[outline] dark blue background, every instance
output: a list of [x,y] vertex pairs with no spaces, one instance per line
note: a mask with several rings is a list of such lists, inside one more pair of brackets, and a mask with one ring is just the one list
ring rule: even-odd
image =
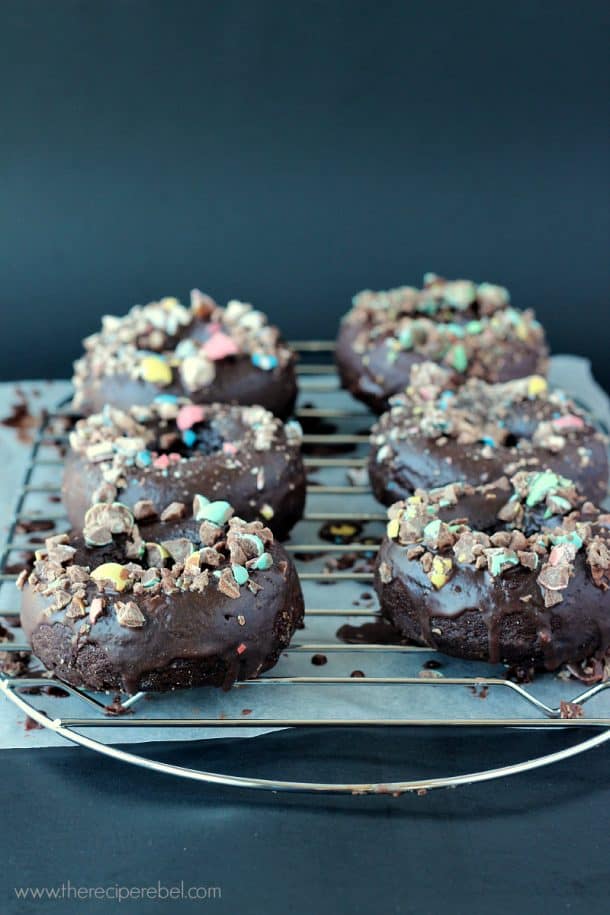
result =
[[287,2],[230,0],[220,3],[159,0],[4,0],[0,8],[1,160],[0,257],[3,377],[66,376],[81,337],[96,327],[101,312],[124,312],[131,304],[198,285],[220,298],[243,297],[269,311],[290,337],[331,336],[355,289],[418,282],[424,270],[501,282],[511,288],[516,305],[534,306],[547,326],[554,349],[590,355],[599,378],[610,386],[606,353],[608,213],[607,176],[608,6],[595,0],[428,2]]

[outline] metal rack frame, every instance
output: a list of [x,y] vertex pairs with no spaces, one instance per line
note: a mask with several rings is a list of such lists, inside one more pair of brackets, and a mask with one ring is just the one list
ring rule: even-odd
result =
[[[538,713],[538,718],[527,717],[461,719],[389,718],[230,718],[149,718],[137,715],[145,694],[140,692],[123,701],[123,708],[137,711],[128,717],[107,717],[107,707],[92,694],[56,679],[0,676],[0,692],[39,725],[76,744],[118,760],[168,774],[214,784],[289,792],[372,794],[399,794],[480,782],[535,769],[574,756],[610,740],[610,717],[561,719],[561,710],[543,703],[521,684],[494,677],[451,677],[424,679],[416,677],[380,677],[278,676],[271,673],[246,684],[261,689],[281,689],[288,686],[313,685],[320,688],[330,685],[353,689],[373,689],[381,685],[396,685],[406,690],[427,689],[443,690],[463,686],[509,691],[517,703],[525,702]],[[119,731],[124,728],[166,728],[189,727],[196,734],[199,728],[295,728],[322,729],[330,727],[499,728],[580,729],[599,731],[575,744],[552,753],[500,767],[437,778],[404,779],[390,782],[330,783],[248,777],[175,766],[106,744],[80,731],[103,728]],[[23,511],[26,498],[31,492],[59,493],[59,486],[33,484],[32,479],[37,466],[60,466],[63,461],[40,458],[40,450],[47,442],[61,443],[67,437],[53,432],[53,422],[70,414],[62,409],[45,417],[35,438],[0,563],[0,587],[10,587],[16,576],[4,571],[10,552],[24,548],[14,540],[18,523],[40,519],[61,521],[66,515],[29,515]],[[79,717],[53,718],[33,704],[33,698],[21,690],[54,683],[80,700],[88,714]],[[392,652],[412,653],[430,650],[406,645],[319,643],[300,643],[296,640],[286,653],[351,652],[362,654]],[[300,390],[313,394],[337,389],[332,363],[299,365]],[[316,543],[290,543],[286,548],[293,553],[370,553],[371,545],[359,543],[333,544],[320,541]],[[305,521],[385,521],[385,511],[374,512],[306,512]],[[370,423],[371,414],[355,406],[352,411],[305,407],[296,412],[301,418],[340,419],[360,417]],[[305,434],[304,445],[361,445],[369,441],[367,435],[341,434]],[[365,467],[366,457],[304,457],[307,468],[337,467],[344,468]],[[371,582],[371,573],[354,571],[298,572],[302,581],[344,579]],[[306,608],[306,619],[321,616],[337,617],[374,616],[374,610],[359,608]],[[368,486],[309,485],[308,493],[346,496],[370,492]],[[291,344],[300,353],[324,353],[332,351],[334,343],[322,341],[304,341]],[[598,683],[574,696],[570,701],[581,706],[610,686],[610,681]],[[15,641],[1,644],[0,651],[11,652],[29,651],[29,646]],[[9,620],[18,616],[17,607],[1,611]]]

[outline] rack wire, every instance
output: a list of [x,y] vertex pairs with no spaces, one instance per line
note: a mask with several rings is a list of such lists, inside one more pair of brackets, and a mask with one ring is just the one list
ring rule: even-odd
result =
[[[53,677],[0,675],[0,692],[38,725],[78,745],[110,757],[148,769],[213,784],[291,792],[374,794],[398,794],[476,783],[532,770],[577,755],[610,740],[610,716],[562,717],[563,708],[543,701],[524,685],[498,676],[379,676],[326,676],[317,669],[314,676],[272,672],[233,688],[294,695],[293,709],[299,707],[299,687],[348,690],[350,696],[360,696],[387,686],[404,690],[404,709],[416,708],[420,689],[442,702],[449,689],[491,690],[512,698],[511,714],[500,717],[358,716],[305,717],[297,714],[266,717],[150,717],[145,713],[144,692],[124,698],[120,707],[130,715],[109,717],[106,701],[91,692],[67,684]],[[536,728],[562,732],[595,731],[572,745],[538,757],[483,770],[432,778],[412,778],[381,782],[333,783],[262,778],[207,771],[170,764],[103,742],[90,734],[101,729],[120,735],[123,728],[166,730],[169,737],[175,728],[192,728],[193,738],[204,729],[238,732],[244,728],[280,729],[285,727],[323,730],[329,728],[400,728],[515,729]],[[0,563],[0,588],[14,588],[16,574],[8,568],[10,555],[25,548],[19,537],[20,526],[42,521],[65,526],[66,518],[62,512],[28,512],[25,505],[31,495],[44,494],[59,497],[62,457],[50,458],[45,448],[51,444],[62,449],[68,440],[62,425],[71,418],[68,407],[45,415],[34,441]],[[308,554],[340,559],[348,554],[369,558],[375,547],[369,542],[332,542],[297,539],[286,546],[295,557],[307,597],[307,584],[347,581],[371,583],[371,571],[333,569],[307,572],[302,566]],[[350,457],[340,451],[347,447],[365,451],[369,436],[361,432],[307,432],[304,436],[305,464],[310,472],[330,468],[341,473],[366,467],[366,453]],[[300,641],[297,635],[285,653],[288,662],[301,656],[354,654],[359,660],[423,656],[435,658],[431,649],[402,644],[343,643],[336,641]],[[343,510],[345,499],[371,494],[367,484],[308,484],[308,498],[340,496],[341,510],[305,511],[305,522],[373,524],[386,520],[384,510]],[[331,362],[304,363],[299,366],[300,391],[314,399],[339,389],[335,369]],[[354,403],[344,409],[306,404],[296,414],[304,423],[317,420],[370,426],[372,414]],[[54,716],[36,702],[33,692],[40,687],[59,686],[82,705],[83,715]],[[376,611],[370,607],[310,606],[306,598],[305,623],[330,618],[345,622],[354,618],[374,619]],[[587,703],[610,687],[610,682],[600,682],[573,695],[569,700],[582,713]],[[291,345],[304,356],[331,353],[334,346],[330,341],[298,341]],[[0,614],[11,626],[18,626],[18,597],[16,588],[7,608],[0,609]],[[18,634],[13,641],[1,643],[0,651],[17,654],[30,648]],[[57,482],[36,482],[39,469],[56,473]],[[526,707],[530,717],[520,713]]]

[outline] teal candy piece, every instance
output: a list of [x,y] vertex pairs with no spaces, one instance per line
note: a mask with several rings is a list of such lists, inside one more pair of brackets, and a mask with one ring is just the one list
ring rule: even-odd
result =
[[400,344],[403,349],[408,349],[412,348],[413,344],[413,337],[411,328],[406,327],[401,331],[398,339]]
[[221,501],[209,502],[201,505],[195,517],[196,521],[208,521],[219,526],[224,525],[231,517],[233,513],[233,508],[228,502],[220,500]]
[[569,533],[555,536],[551,535],[551,539],[554,545],[565,543],[573,544],[578,550],[582,547],[584,542],[580,536],[574,531],[570,531]]
[[246,533],[241,535],[239,539],[246,540],[254,545],[256,549],[258,557],[264,553],[264,544],[261,538],[253,534]]
[[240,586],[245,584],[249,579],[249,575],[247,569],[243,566],[239,564],[233,564],[231,567],[233,575],[236,581]]
[[491,555],[490,573],[495,576],[500,574],[506,566],[518,564],[518,557],[513,551],[503,550]]
[[252,353],[251,360],[255,367],[265,371],[270,371],[277,367],[278,363],[278,360],[276,356],[263,353]]
[[441,523],[442,523],[440,519],[435,519],[426,525],[423,532],[424,541],[432,543],[436,542],[440,531]]
[[268,570],[273,564],[273,560],[272,556],[268,553],[264,552],[255,562],[253,566],[256,570]]

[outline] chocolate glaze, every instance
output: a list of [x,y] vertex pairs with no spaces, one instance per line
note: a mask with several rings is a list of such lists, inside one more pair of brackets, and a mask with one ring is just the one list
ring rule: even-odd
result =
[[[274,515],[264,520],[277,538],[283,539],[302,516],[306,497],[306,478],[298,444],[290,444],[281,428],[277,430],[269,449],[254,451],[252,432],[245,426],[238,410],[219,405],[210,408],[210,415],[225,441],[238,442],[238,454],[229,457],[221,451],[208,454],[184,449],[184,459],[166,469],[127,467],[122,475],[127,484],[119,489],[117,499],[132,509],[139,500],[151,500],[159,513],[172,502],[184,502],[189,511],[196,494],[204,495],[211,500],[226,500],[233,506],[236,515],[248,521],[262,519],[260,508],[269,505]],[[92,501],[94,492],[102,482],[102,471],[99,464],[90,461],[82,454],[70,451],[65,462],[62,490],[63,501],[74,531],[82,530],[84,516]],[[157,540],[159,524],[155,521],[141,521],[140,528],[145,540]],[[163,526],[165,539],[171,536],[167,521]],[[262,468],[260,478],[254,471]],[[264,482],[259,490],[258,478]]]
[[108,375],[97,378],[89,377],[82,386],[82,398],[78,404],[78,411],[84,415],[101,411],[106,403],[126,410],[133,405],[143,405],[151,403],[160,393],[190,398],[195,404],[228,403],[244,405],[258,404],[283,419],[292,415],[297,394],[297,385],[293,358],[287,364],[268,371],[263,371],[253,366],[249,356],[232,356],[215,363],[216,373],[213,383],[194,391],[186,391],[175,373],[174,384],[161,388],[157,385],[125,375]]
[[[428,356],[416,352],[400,352],[395,362],[388,364],[386,339],[391,336],[390,332],[379,335],[366,351],[367,363],[363,363],[363,356],[355,352],[353,345],[356,338],[362,330],[362,326],[343,323],[340,329],[336,349],[336,362],[343,387],[355,397],[367,404],[375,413],[380,414],[388,408],[390,397],[404,390],[408,383],[412,366],[429,360]],[[538,348],[533,349],[525,344],[518,345],[512,344],[502,346],[503,341],[498,341],[498,359],[493,368],[488,371],[484,379],[491,383],[497,383],[545,371],[546,353]]]
[[394,645],[407,644],[408,639],[385,619],[380,617],[357,626],[349,624],[344,624],[337,630],[336,637],[346,644],[365,644]]
[[[255,594],[243,587],[238,599],[229,598],[212,585],[200,593],[178,591],[172,594],[137,594],[137,603],[147,619],[145,625],[137,629],[120,626],[113,608],[116,600],[127,600],[131,595],[105,590],[108,603],[104,613],[89,630],[80,632],[83,620],[70,621],[61,610],[48,616],[49,599],[26,584],[22,598],[21,624],[34,652],[46,667],[70,684],[98,690],[120,690],[131,693],[141,690],[164,690],[205,685],[229,687],[237,680],[253,678],[273,666],[303,618],[304,608],[302,593],[294,566],[280,544],[272,543],[268,548],[275,561],[270,570],[256,572],[256,581],[263,589]],[[112,551],[96,550],[96,565],[113,557]],[[97,587],[91,582],[86,586],[88,601],[97,595]],[[237,616],[246,619],[241,626]],[[236,650],[242,645],[246,648],[240,653]]]
[[[503,403],[500,394],[496,396],[503,409],[495,411],[502,422],[502,429],[495,428],[492,418],[488,418],[491,429],[501,433],[492,448],[483,441],[461,441],[458,433],[435,437],[422,431],[422,406],[408,397],[399,398],[391,410],[384,414],[372,430],[369,475],[374,494],[378,500],[387,505],[406,498],[419,488],[429,489],[459,480],[475,485],[484,484],[517,470],[536,470],[546,467],[574,481],[583,495],[595,503],[605,498],[608,482],[607,440],[591,423],[586,415],[566,398],[561,400],[543,397]],[[562,435],[564,445],[557,451],[531,440],[537,430],[560,414],[574,417],[582,422],[582,427]],[[441,416],[436,401],[422,405]],[[450,403],[461,400],[468,388],[467,384]],[[484,385],[480,392],[483,398],[490,391]],[[479,387],[472,387],[472,397],[476,398]],[[481,436],[490,429],[481,427]]]

